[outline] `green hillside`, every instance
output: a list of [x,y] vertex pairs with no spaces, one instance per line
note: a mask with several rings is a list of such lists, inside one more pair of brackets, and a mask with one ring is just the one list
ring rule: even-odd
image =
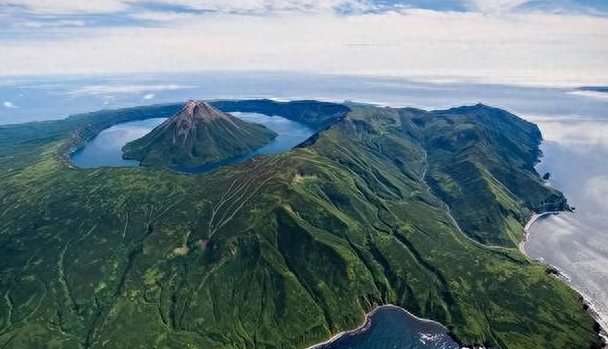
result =
[[289,113],[282,104],[270,101],[226,101],[262,114],[279,109],[291,118],[327,128],[291,152],[257,158],[237,166],[228,166],[200,175],[184,175],[165,170],[138,168],[75,169],[65,155],[108,125],[127,119],[141,119],[176,106],[161,106],[93,113],[61,121],[0,127],[0,348],[209,348],[238,349],[303,348],[323,340],[340,331],[357,327],[373,306],[388,303],[400,305],[416,315],[443,322],[463,344],[484,344],[493,348],[528,349],[596,348],[599,344],[596,325],[577,294],[547,272],[544,266],[528,261],[515,246],[522,237],[522,226],[534,211],[568,207],[561,193],[544,186],[533,166],[539,155],[540,134],[537,127],[508,113],[481,105],[434,112],[308,102],[307,107]]

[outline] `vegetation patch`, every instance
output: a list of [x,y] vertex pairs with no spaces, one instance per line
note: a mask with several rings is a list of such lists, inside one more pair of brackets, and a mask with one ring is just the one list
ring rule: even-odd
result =
[[110,124],[175,113],[178,106],[155,106],[86,114],[58,121],[0,127],[0,269],[0,348],[56,348],[303,348],[360,325],[366,312],[380,304],[398,304],[418,316],[443,322],[462,344],[502,348],[591,348],[600,344],[595,323],[576,293],[547,272],[547,268],[529,261],[517,248],[526,221],[533,212],[568,207],[562,194],[546,186],[534,169],[541,137],[537,127],[504,111],[480,105],[433,112],[313,102],[279,103],[268,101],[216,101],[215,107],[280,115],[324,128],[314,137],[289,153],[262,157],[195,176],[142,168],[77,169],[70,165],[65,154]]

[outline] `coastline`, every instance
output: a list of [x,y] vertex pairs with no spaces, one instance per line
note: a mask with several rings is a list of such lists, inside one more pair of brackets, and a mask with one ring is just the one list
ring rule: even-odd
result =
[[[574,287],[569,278],[561,269],[543,260],[530,257],[525,251],[524,245],[528,241],[530,233],[529,229],[540,219],[547,216],[560,214],[560,211],[549,211],[532,215],[524,227],[524,236],[518,245],[519,250],[529,259],[540,263],[556,271],[555,276],[579,295],[586,310],[595,320],[599,327],[598,335],[603,342],[602,348],[608,348],[608,328],[603,328],[600,317],[596,309],[594,304],[588,296]],[[393,304],[387,304],[383,305],[378,305],[365,315],[363,323],[355,329],[339,332],[324,341],[302,349],[318,349],[326,345],[329,345],[344,337],[359,334],[369,329],[372,323],[372,317],[378,311],[384,308],[396,309],[405,313],[418,321],[432,323],[441,326],[449,336],[449,330],[442,324],[433,320],[418,317],[401,307]],[[461,343],[461,349],[470,348],[465,346],[463,348]],[[457,343],[457,340],[453,338]]]
[[[525,243],[528,241],[529,235],[529,228],[538,220],[546,216],[559,214],[559,211],[546,211],[548,212],[538,213],[534,213],[525,225],[523,229],[524,229],[524,234],[523,239],[519,242],[518,247],[521,252],[529,258],[531,259],[526,253],[524,247]],[[555,266],[550,266],[553,267]]]
[[359,334],[368,330],[372,323],[372,316],[379,310],[388,308],[397,310],[401,311],[405,313],[416,320],[421,322],[430,323],[441,326],[445,331],[446,334],[449,335],[449,331],[447,327],[440,323],[436,321],[428,319],[418,317],[405,309],[399,306],[392,304],[386,304],[377,306],[365,315],[363,324],[356,328],[352,330],[342,331],[334,335],[330,338],[322,342],[315,344],[303,349],[317,349],[325,345],[328,345],[333,343],[339,339],[345,337]]
[[553,269],[556,271],[555,276],[578,294],[582,300],[583,304],[586,308],[587,312],[591,315],[598,325],[599,329],[598,335],[603,341],[603,348],[608,348],[608,328],[603,327],[601,317],[600,317],[592,300],[583,292],[577,289],[572,283],[568,275],[564,273],[561,269],[547,262],[543,259],[533,258],[526,253],[524,245],[528,241],[530,233],[529,230],[532,225],[541,218],[550,215],[557,215],[561,213],[558,211],[550,211],[537,214],[533,214],[524,227],[524,237],[518,245],[520,251],[530,260],[535,261]]

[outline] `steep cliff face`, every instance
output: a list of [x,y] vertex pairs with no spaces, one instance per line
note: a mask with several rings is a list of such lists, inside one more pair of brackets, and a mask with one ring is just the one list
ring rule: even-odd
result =
[[198,102],[190,100],[180,111],[143,137],[129,143],[123,147],[123,157],[127,159],[133,159],[141,161],[142,165],[153,167],[194,167],[221,160],[246,154],[268,143],[276,137],[276,133],[261,125],[246,122],[228,114],[222,112],[205,102]]

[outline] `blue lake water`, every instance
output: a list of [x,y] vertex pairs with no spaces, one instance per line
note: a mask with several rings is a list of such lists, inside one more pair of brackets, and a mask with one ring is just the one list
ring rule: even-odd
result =
[[362,329],[347,333],[330,343],[317,345],[313,349],[442,349],[460,349],[459,345],[448,335],[448,330],[439,323],[417,318],[400,308],[393,306],[384,306],[379,308],[369,316],[367,323]]
[[[81,149],[72,154],[71,158],[74,164],[81,168],[114,167],[130,167],[139,165],[139,161],[122,159],[122,147],[127,143],[143,136],[162,123],[167,118],[154,118],[123,123],[112,126],[104,130],[91,140]],[[276,132],[278,135],[271,143],[245,155],[193,168],[177,168],[181,172],[202,173],[224,165],[243,162],[257,155],[281,153],[289,150],[306,140],[315,133],[314,129],[300,123],[278,116],[271,116],[255,113],[245,113],[235,112],[231,114],[245,121],[261,124]]]
[[256,113],[249,113],[233,112],[231,114],[245,121],[261,124],[276,132],[278,135],[272,142],[248,155],[248,157],[260,154],[272,154],[287,151],[306,140],[316,132],[314,129],[300,123],[278,116],[272,116]]
[[153,118],[149,119],[122,123],[110,127],[102,131],[85,145],[83,148],[73,153],[71,157],[73,163],[80,168],[95,168],[104,166],[117,167],[138,166],[140,162],[133,160],[128,160],[122,159],[122,148],[126,143],[139,138],[150,132],[154,128],[162,123],[167,118]]

